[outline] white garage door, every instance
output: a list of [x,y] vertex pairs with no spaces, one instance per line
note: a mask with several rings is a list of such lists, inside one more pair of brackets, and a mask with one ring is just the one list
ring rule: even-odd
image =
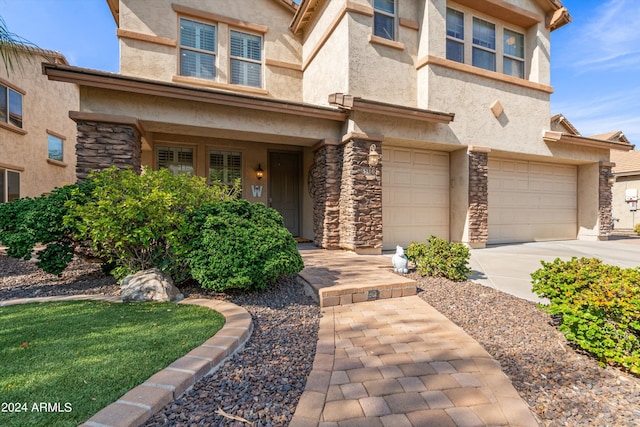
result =
[[431,234],[447,239],[449,238],[449,153],[394,147],[385,147],[383,156],[384,162],[382,171],[383,219],[383,249],[394,249],[397,244],[405,247],[413,241],[424,241]]
[[488,243],[500,243],[571,239],[575,239],[577,234],[577,166],[489,158],[488,178]]

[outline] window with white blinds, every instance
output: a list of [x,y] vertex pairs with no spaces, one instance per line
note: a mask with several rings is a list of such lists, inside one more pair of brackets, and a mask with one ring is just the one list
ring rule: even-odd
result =
[[175,175],[180,174],[187,174],[194,175],[193,149],[181,147],[157,147],[156,156],[157,154],[156,162],[158,170],[159,169],[165,168]]
[[237,179],[242,179],[242,159],[241,152],[215,150],[211,150],[209,153],[209,181],[212,183],[220,183],[228,185],[233,185]]
[[236,84],[255,87],[261,87],[262,61],[262,37],[257,35],[232,30],[230,33],[231,79],[231,84]]
[[215,70],[216,38],[216,26],[181,18],[180,21],[180,75],[209,79],[214,79],[216,75]]

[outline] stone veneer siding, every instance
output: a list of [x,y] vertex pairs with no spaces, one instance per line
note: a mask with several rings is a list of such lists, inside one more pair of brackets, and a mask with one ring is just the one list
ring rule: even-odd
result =
[[131,125],[84,121],[77,121],[77,132],[76,154],[77,158],[76,173],[78,182],[86,179],[90,172],[96,170],[103,170],[113,166],[120,168],[131,168],[139,174],[141,170],[141,135],[137,128]]
[[468,215],[468,242],[472,244],[486,244],[488,237],[488,153],[481,151],[468,151],[469,163]]
[[340,208],[339,204],[341,181],[342,147],[335,145],[325,145],[314,151],[314,162],[310,174],[310,192],[313,202],[313,214],[314,244],[319,247],[327,249],[336,249],[340,247]]
[[600,163],[599,168],[599,235],[602,237],[610,236],[613,228],[612,221],[612,183],[609,182],[609,178],[613,176],[611,171],[613,165],[610,163]]
[[[370,147],[374,142],[378,153],[382,154],[382,143],[358,139],[350,139],[343,145],[342,166],[342,174],[339,207],[340,205],[340,248],[362,252],[379,253],[382,249],[382,202],[381,163],[375,168],[370,168],[368,164],[368,158]],[[368,173],[369,168],[373,174]]]

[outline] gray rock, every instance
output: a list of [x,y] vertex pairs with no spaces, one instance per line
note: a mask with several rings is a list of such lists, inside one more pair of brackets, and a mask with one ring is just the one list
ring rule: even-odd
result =
[[124,302],[133,302],[156,301],[160,302],[173,301],[180,301],[184,297],[173,283],[172,279],[157,268],[147,269],[124,278],[121,284],[121,295]]

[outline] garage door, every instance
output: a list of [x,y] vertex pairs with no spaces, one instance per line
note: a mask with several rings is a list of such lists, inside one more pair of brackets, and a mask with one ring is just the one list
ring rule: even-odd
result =
[[499,159],[489,159],[488,184],[488,243],[501,243],[552,240],[575,239],[577,234],[577,166]]
[[449,153],[436,152],[416,149],[393,147],[384,147],[384,162],[382,173],[383,215],[383,249],[394,249],[397,244],[405,247],[413,241],[424,241],[430,234],[449,239]]

